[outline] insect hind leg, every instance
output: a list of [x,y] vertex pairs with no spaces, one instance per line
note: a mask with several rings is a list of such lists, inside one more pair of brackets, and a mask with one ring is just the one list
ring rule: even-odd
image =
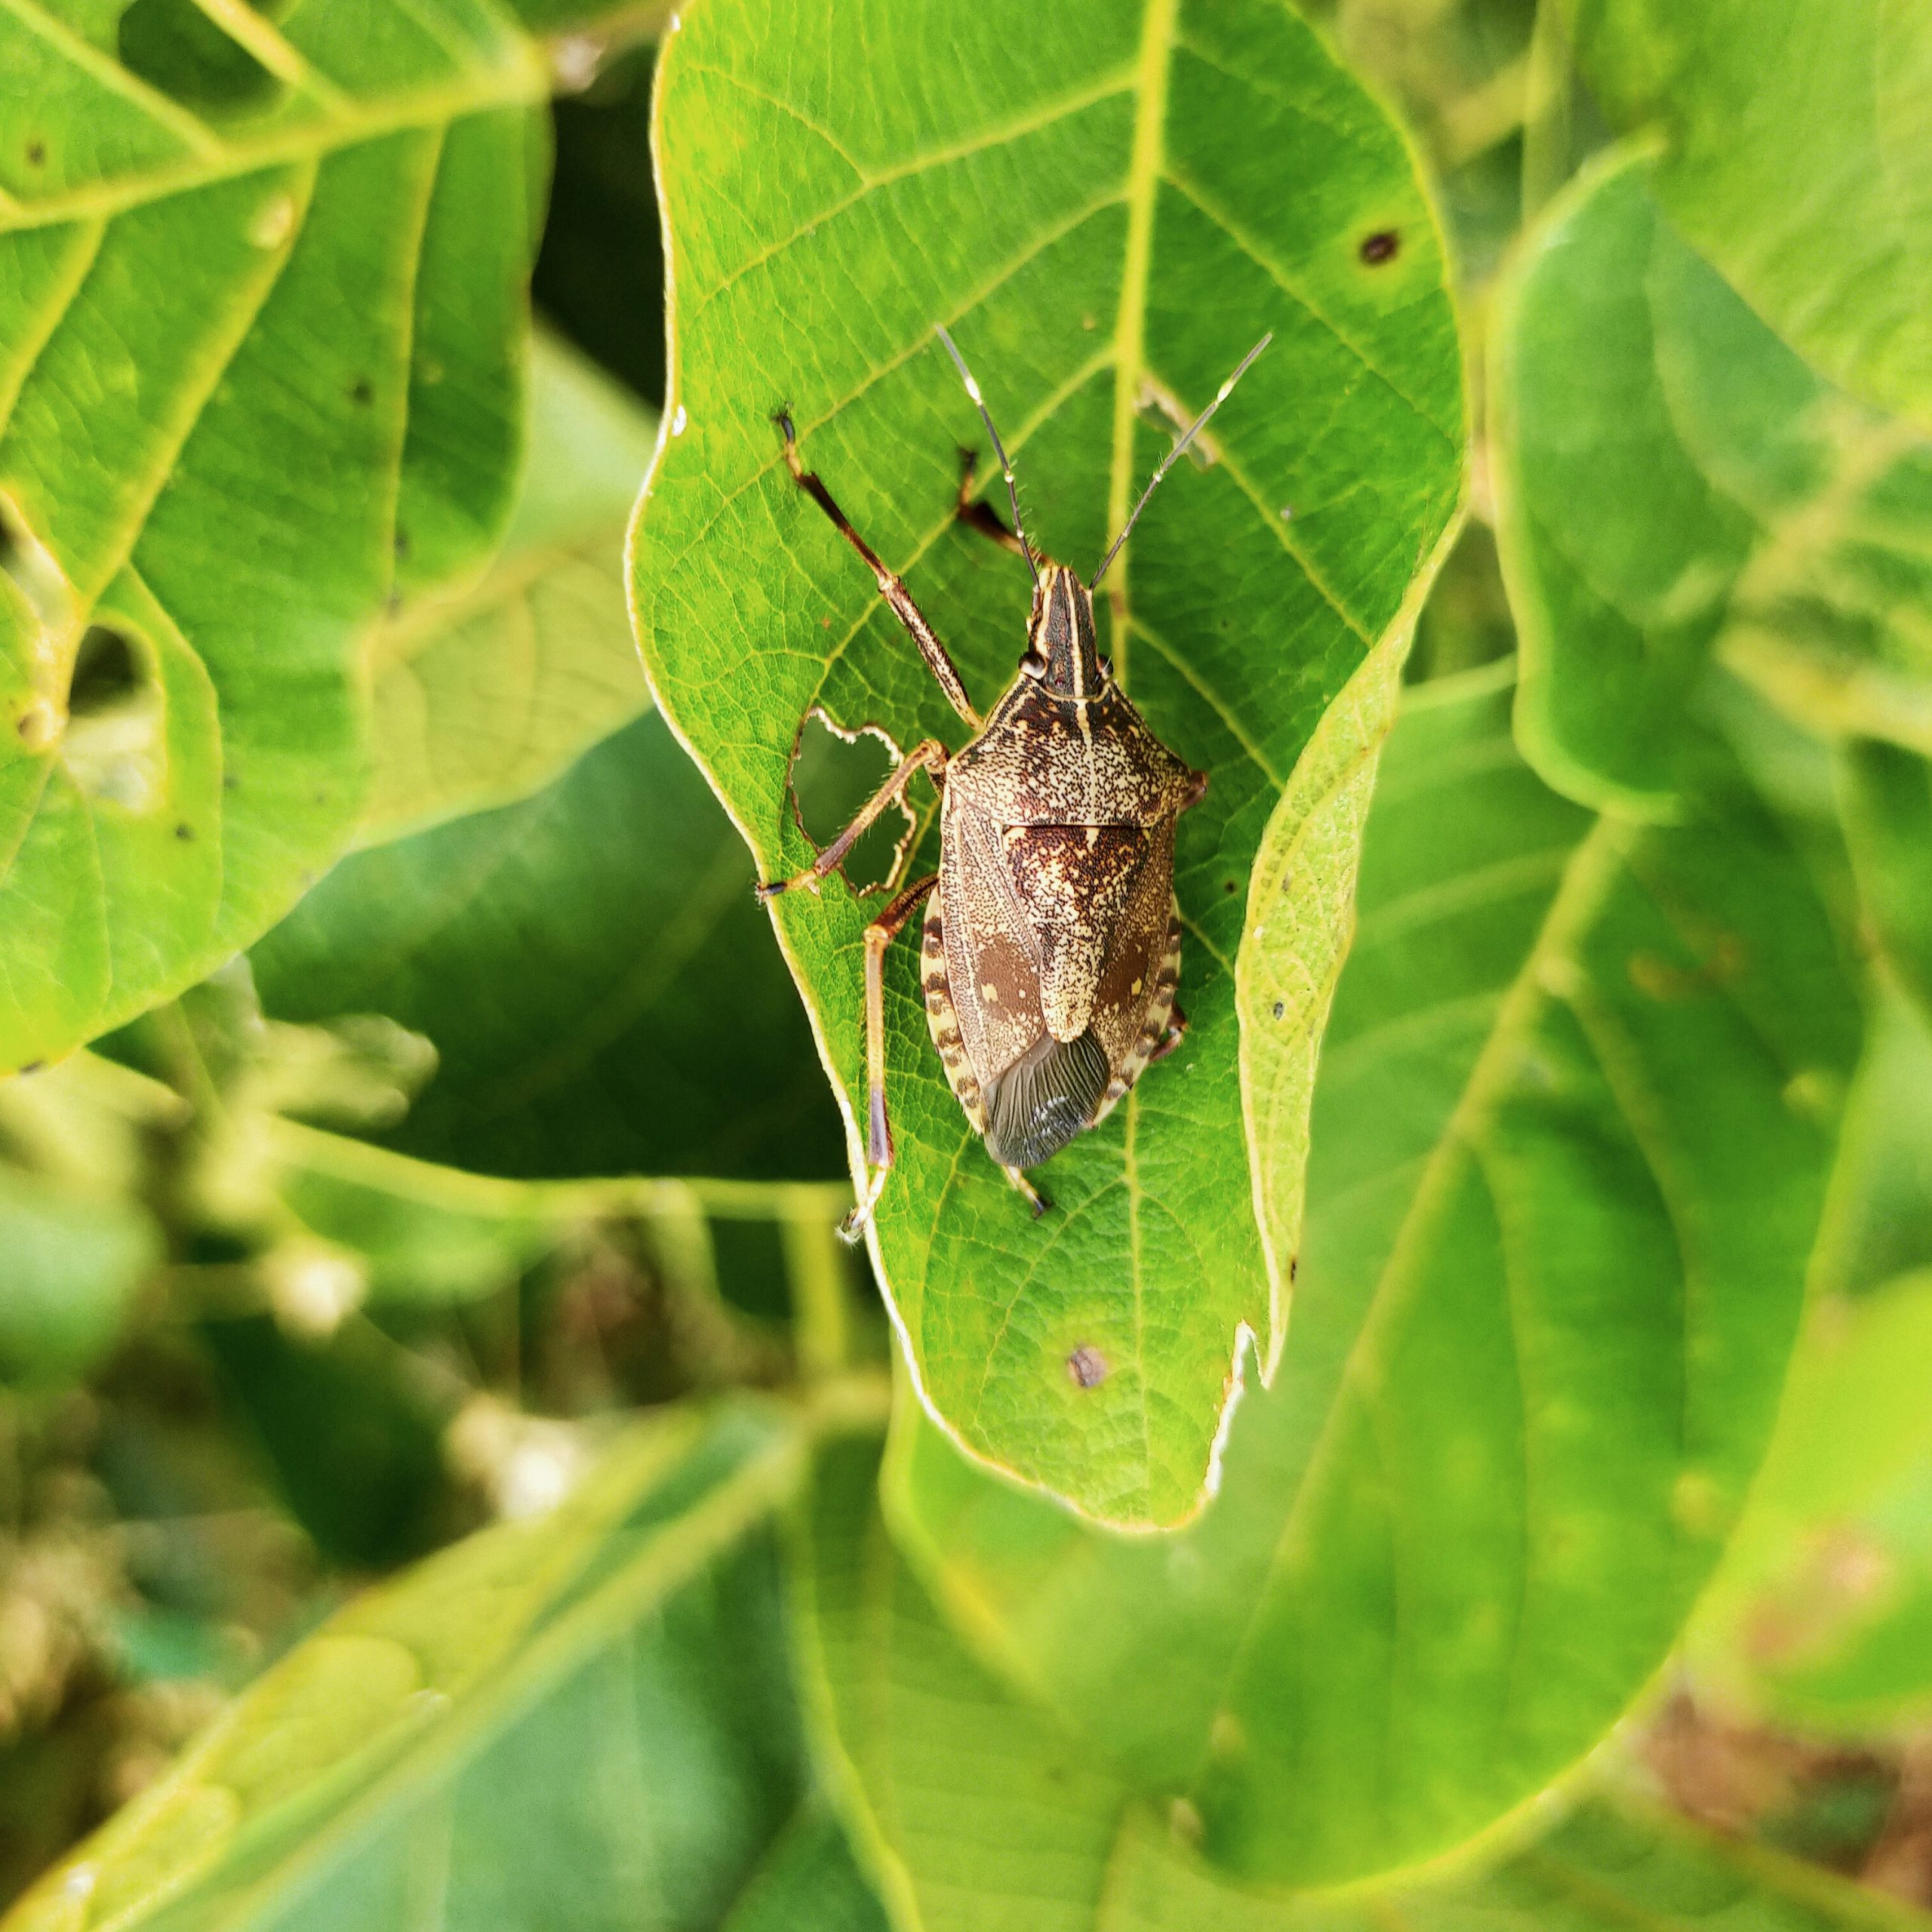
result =
[[1029,1179],[1023,1170],[1016,1166],[1002,1165],[1002,1171],[1011,1183],[1029,1203],[1034,1218],[1037,1220],[1050,1210],[1052,1204]]
[[873,1213],[895,1158],[887,1102],[883,985],[884,962],[888,949],[937,885],[937,873],[915,882],[899,895],[866,929],[865,934],[865,1001],[868,1103],[866,1153],[869,1179],[862,1198],[841,1224],[838,1232],[848,1241],[857,1240]]

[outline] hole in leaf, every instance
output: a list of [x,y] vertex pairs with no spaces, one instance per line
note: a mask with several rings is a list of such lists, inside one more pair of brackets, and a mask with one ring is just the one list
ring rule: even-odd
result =
[[135,811],[146,811],[158,801],[163,791],[162,704],[146,645],[111,626],[94,625],[83,635],[70,677],[60,757],[76,783],[88,793]]
[[254,56],[220,29],[192,0],[134,0],[119,19],[118,47],[122,62],[130,71],[190,109],[226,117],[257,112],[271,103],[281,92],[281,84]]
[[[890,775],[903,754],[882,728],[870,724],[848,731],[815,706],[801,724],[792,768],[792,796],[797,821],[816,849],[822,851],[836,839]],[[856,894],[878,891],[893,878],[918,823],[914,808],[902,798],[885,811],[854,844],[838,870]]]
[[70,678],[67,709],[72,718],[97,715],[137,696],[142,681],[133,647],[121,633],[103,626],[91,626],[82,638]]

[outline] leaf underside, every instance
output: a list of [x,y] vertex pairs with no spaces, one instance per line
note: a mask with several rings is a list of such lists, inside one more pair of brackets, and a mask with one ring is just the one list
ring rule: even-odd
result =
[[[645,491],[635,540],[634,611],[654,691],[771,878],[811,861],[786,791],[795,736],[814,704],[845,728],[877,724],[900,746],[964,734],[857,561],[783,472],[771,413],[789,405],[809,463],[934,620],[983,712],[1014,673],[1028,603],[1024,568],[953,521],[959,451],[984,435],[931,330],[952,328],[1018,460],[1032,536],[1044,551],[1091,568],[1173,433],[1266,329],[1276,337],[1214,424],[1208,466],[1183,466],[1157,495],[1104,587],[1105,645],[1157,734],[1213,783],[1180,826],[1177,861],[1187,1038],[1109,1119],[1041,1170],[1054,1211],[1036,1224],[974,1138],[932,1052],[910,948],[888,965],[886,1059],[898,1158],[874,1223],[872,1249],[925,1400],[972,1452],[1116,1523],[1173,1523],[1197,1507],[1243,1323],[1269,1349],[1278,1295],[1257,1232],[1241,1118],[1232,972],[1247,874],[1268,814],[1325,709],[1392,622],[1454,513],[1464,436],[1457,346],[1434,222],[1401,138],[1296,15],[1271,0],[1056,7],[909,5],[864,22],[829,5],[707,0],[668,40],[659,77],[658,135],[675,289],[670,434]],[[778,902],[776,921],[850,1124],[862,1117],[862,931],[876,909],[839,882]],[[924,834],[910,875],[931,869],[933,801],[919,792]]]
[[1810,1866],[1709,1838],[1645,1807],[1594,1797],[1507,1852],[1365,1891],[1272,1897],[1242,1888],[1200,1860],[1185,1807],[1158,1810],[1093,1763],[1091,1752],[998,1685],[968,1655],[891,1546],[873,1501],[873,1445],[854,1440],[825,1457],[813,1483],[799,1598],[808,1680],[843,1772],[845,1810],[900,1925],[909,1932],[1690,1932],[1721,1924],[1764,1932],[1907,1932],[1921,1917]]

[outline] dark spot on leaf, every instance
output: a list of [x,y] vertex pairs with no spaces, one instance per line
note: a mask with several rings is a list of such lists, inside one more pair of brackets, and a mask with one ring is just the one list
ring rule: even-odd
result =
[[1298,1254],[1291,1257],[1288,1272],[1291,1284],[1293,1284],[1297,1278],[1299,1266],[1299,1258]]
[[143,679],[134,648],[122,634],[106,626],[91,626],[82,637],[71,674],[66,708],[71,718],[88,718],[122,708],[138,694]]
[[359,406],[368,406],[374,401],[374,385],[367,377],[357,378],[349,392],[352,401]]
[[1106,1358],[1089,1345],[1082,1345],[1074,1350],[1067,1358],[1067,1367],[1069,1377],[1078,1387],[1091,1389],[1105,1380],[1109,1371]]
[[1224,893],[1232,894],[1238,890],[1238,882],[1237,879],[1230,878],[1224,882]]
[[46,1063],[44,1060],[36,1060],[24,1063],[19,1069],[20,1073],[23,1075],[33,1074],[42,1069]]
[[25,152],[26,160],[29,165],[37,168],[44,165],[46,154],[45,143],[35,139],[27,143]]
[[177,824],[174,829],[174,835],[177,840],[185,842],[192,842],[195,835],[192,826],[185,822]]
[[1278,1000],[1273,1003],[1272,1011],[1273,1017],[1278,1021],[1284,1017],[1285,1005],[1284,1001]]
[[408,531],[399,525],[394,533],[393,544],[395,553],[398,558],[407,558],[410,553],[411,541]]
[[1399,251],[1399,237],[1395,231],[1386,229],[1376,232],[1364,238],[1360,246],[1360,257],[1368,266],[1378,266],[1392,260]]
[[222,778],[223,788],[225,791],[232,792],[239,789],[239,775],[232,771],[224,771]]

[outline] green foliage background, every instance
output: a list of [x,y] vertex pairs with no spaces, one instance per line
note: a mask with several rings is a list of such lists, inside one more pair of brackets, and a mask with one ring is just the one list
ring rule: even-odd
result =
[[[608,0],[13,0],[0,9],[0,1922],[12,1927],[933,1928],[1912,1927],[1932,1921],[1932,26],[1881,0],[1129,0],[610,4]],[[983,1155],[931,1054],[909,947],[888,972],[888,1054],[900,1158],[861,1253],[835,1239],[860,1153],[861,937],[885,870],[931,863],[934,798],[913,794],[903,844],[761,912],[751,884],[803,865],[913,741],[964,735],[851,555],[783,472],[773,411],[937,623],[983,710],[1014,672],[1026,582],[952,513],[977,420],[931,332],[955,330],[1006,432],[1041,546],[1091,568],[1174,433],[1261,334],[1275,340],[1138,527],[1100,601],[1113,665],[1161,736],[1213,781],[1177,846],[1186,1044],[1040,1177],[1056,1205],[1037,1226]]]

